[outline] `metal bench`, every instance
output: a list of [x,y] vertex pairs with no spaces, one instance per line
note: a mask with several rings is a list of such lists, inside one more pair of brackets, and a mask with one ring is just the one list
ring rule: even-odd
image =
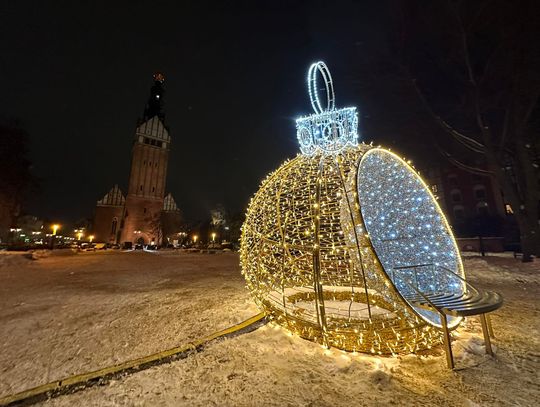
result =
[[448,367],[454,369],[454,363],[451,345],[451,339],[447,322],[447,316],[460,317],[479,315],[481,323],[485,344],[487,354],[493,355],[491,344],[490,337],[494,337],[490,320],[487,314],[501,307],[503,303],[503,298],[498,292],[478,290],[474,287],[463,278],[449,269],[438,266],[446,273],[451,273],[453,278],[457,278],[464,283],[465,290],[460,293],[428,292],[422,292],[407,279],[402,280],[411,288],[413,292],[409,294],[405,294],[404,297],[411,305],[427,310],[438,313],[440,317],[443,334]]

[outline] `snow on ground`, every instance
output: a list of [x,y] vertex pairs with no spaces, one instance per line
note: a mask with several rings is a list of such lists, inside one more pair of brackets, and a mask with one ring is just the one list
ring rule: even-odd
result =
[[[464,262],[469,280],[479,287],[500,291],[505,298],[505,306],[491,316],[496,337],[493,342],[497,356],[493,359],[485,355],[478,318],[469,318],[457,331],[453,345],[458,370],[451,371],[446,368],[444,353],[439,349],[421,356],[379,357],[323,349],[318,345],[290,335],[280,327],[268,325],[243,336],[213,342],[202,351],[179,361],[159,366],[113,381],[107,385],[50,400],[42,404],[49,406],[93,405],[282,406],[444,405],[457,406],[509,405],[526,406],[538,405],[540,398],[540,343],[539,339],[540,309],[540,262],[524,264],[511,257],[465,257]],[[237,254],[114,253],[97,252],[66,256],[50,256],[38,260],[20,259],[0,262],[0,397],[71,374],[84,372],[179,345],[231,325],[256,313],[239,272]]]

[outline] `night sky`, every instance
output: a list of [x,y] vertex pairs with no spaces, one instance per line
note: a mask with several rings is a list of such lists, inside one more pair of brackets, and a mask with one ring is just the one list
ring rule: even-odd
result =
[[326,61],[334,78],[337,107],[356,105],[360,113],[360,130],[364,140],[387,144],[395,141],[391,136],[370,133],[370,122],[389,120],[384,111],[371,108],[370,97],[378,90],[371,87],[370,65],[374,55],[386,50],[386,38],[396,29],[392,2],[251,2],[215,4],[199,1],[187,6],[187,2],[71,2],[5,1],[0,5],[0,90],[0,117],[20,119],[30,135],[30,155],[34,172],[41,180],[41,192],[27,204],[27,213],[67,222],[91,216],[95,203],[117,182],[126,193],[132,141],[137,120],[142,114],[156,70],[164,73],[166,123],[170,128],[172,138],[167,187],[188,219],[204,219],[214,205],[223,204],[230,213],[242,211],[265,175],[298,152],[294,118],[311,112],[305,81],[308,65],[319,59]]

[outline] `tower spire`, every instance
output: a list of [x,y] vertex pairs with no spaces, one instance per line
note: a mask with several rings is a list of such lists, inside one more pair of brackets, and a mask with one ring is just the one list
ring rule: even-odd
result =
[[155,116],[159,118],[163,121],[165,115],[163,111],[163,98],[165,92],[163,88],[163,84],[165,79],[163,73],[157,72],[153,75],[154,83],[151,88],[150,93],[144,112],[143,118],[143,122],[148,120]]

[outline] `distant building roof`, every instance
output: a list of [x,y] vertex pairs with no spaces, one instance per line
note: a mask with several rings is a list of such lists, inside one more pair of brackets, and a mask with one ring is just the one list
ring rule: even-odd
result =
[[123,206],[125,203],[125,197],[120,189],[116,183],[111,190],[100,200],[96,201],[98,206]]
[[168,212],[178,212],[180,211],[171,193],[170,193],[165,197],[163,207],[163,211]]

